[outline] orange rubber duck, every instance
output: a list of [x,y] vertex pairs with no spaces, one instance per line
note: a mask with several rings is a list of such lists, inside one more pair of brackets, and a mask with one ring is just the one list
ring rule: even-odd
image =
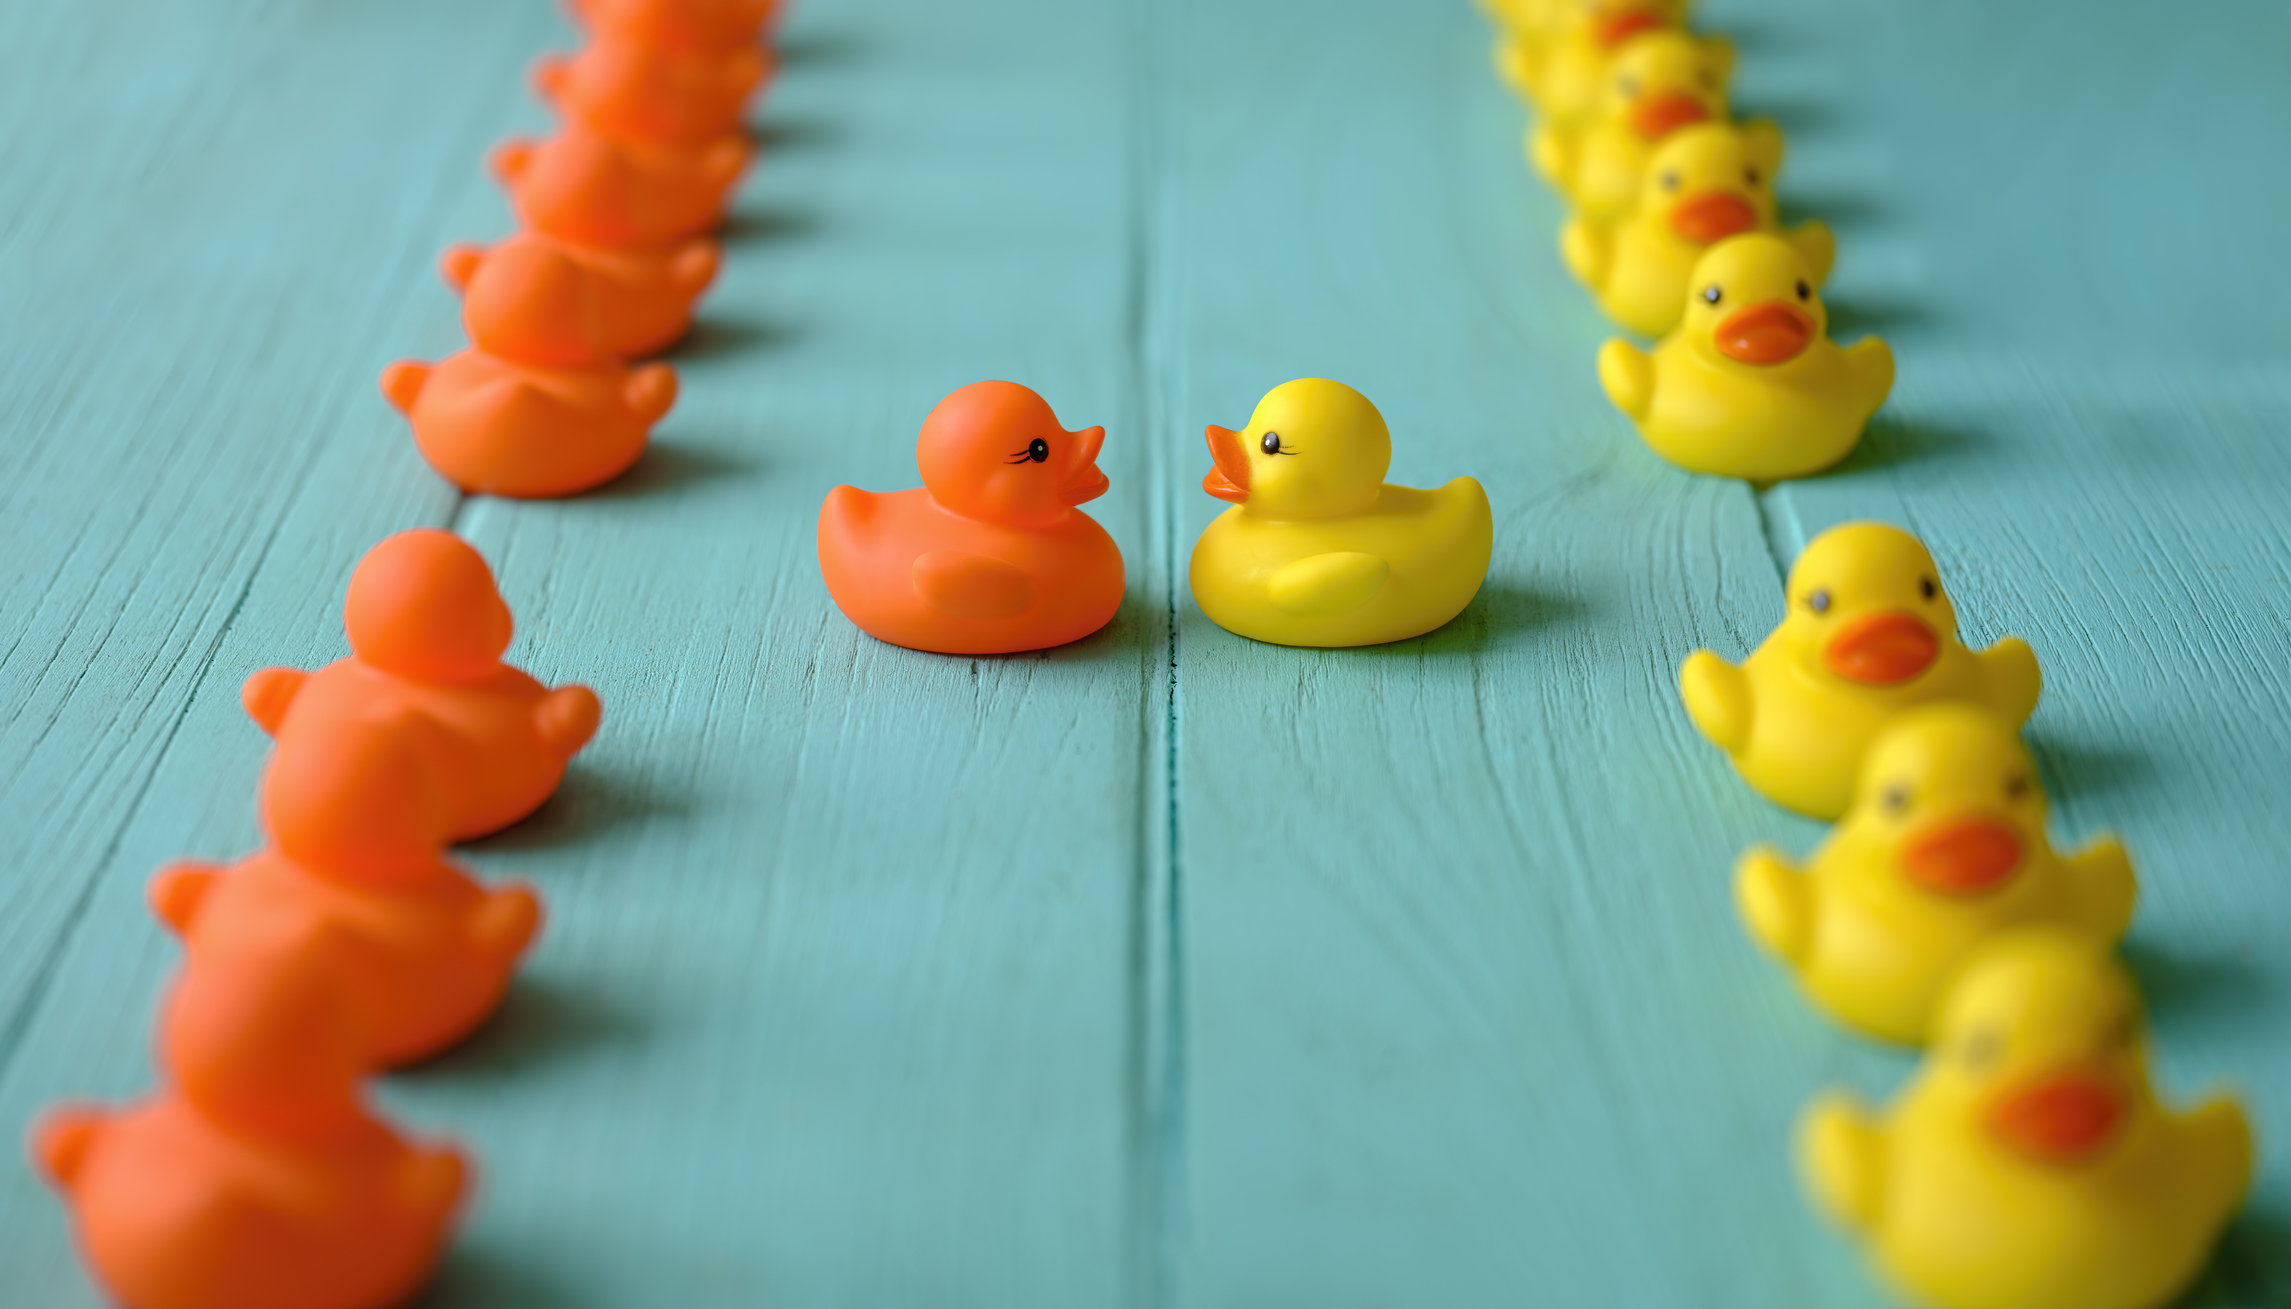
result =
[[602,713],[594,692],[578,684],[551,689],[500,659],[513,638],[513,619],[482,556],[450,532],[419,528],[389,537],[369,551],[351,575],[343,618],[353,655],[314,672],[275,667],[255,672],[243,686],[242,699],[250,716],[285,749],[320,751],[359,722],[400,707],[416,710],[436,726],[434,765],[448,806],[446,836],[459,841],[499,830],[530,814],[555,791],[570,758],[592,738]]
[[1076,507],[1105,493],[1110,481],[1095,465],[1105,429],[1067,432],[1041,396],[1012,382],[988,381],[965,387],[944,399],[925,420],[916,451],[925,487],[881,494],[838,485],[822,505],[816,538],[823,576],[836,605],[859,628],[888,643],[948,654],[997,654],[1040,649],[1076,641],[1107,625],[1120,605],[1124,582],[1122,557],[1110,535]]
[[574,21],[598,37],[617,38],[638,46],[669,52],[725,53],[756,45],[782,8],[782,0],[567,0]]
[[440,262],[447,283],[466,294],[465,323],[473,341],[486,352],[525,363],[568,368],[610,361],[642,358],[665,351],[689,331],[696,303],[718,272],[721,251],[713,241],[697,238],[658,248],[612,249],[579,245],[533,231],[522,231],[489,249],[467,244],[451,247]]
[[[341,725],[323,739],[303,734],[281,745],[265,773],[260,799],[270,847],[230,868],[178,863],[154,877],[149,894],[155,910],[184,940],[188,962],[161,1019],[161,1046],[185,1096],[211,1113],[278,1100],[307,1104],[317,1096],[295,1083],[314,1064],[321,1085],[353,1086],[357,1075],[433,1056],[465,1038],[498,1008],[519,960],[539,929],[540,902],[522,885],[489,891],[442,857],[451,811],[435,761],[443,752],[442,732],[415,710],[399,705]],[[324,1012],[311,1019],[309,995],[325,996]]]
[[683,147],[701,146],[740,129],[750,98],[763,86],[775,67],[762,47],[748,43],[725,51],[664,49],[626,38],[599,36],[575,56],[546,55],[534,67],[534,84],[540,97],[568,119],[605,136]]
[[468,493],[527,499],[559,498],[590,490],[618,477],[642,457],[653,427],[675,403],[678,376],[669,364],[649,363],[632,368],[616,360],[571,368],[526,364],[473,347],[438,362],[400,361],[386,368],[380,382],[385,398],[407,418],[419,451],[436,472]]
[[363,1110],[284,1140],[216,1122],[175,1095],[163,1094],[122,1112],[70,1105],[51,1111],[34,1129],[30,1151],[47,1178],[67,1199],[83,1254],[103,1287],[125,1309],[389,1309],[410,1299],[439,1261],[467,1184],[467,1164],[455,1150],[412,1144]]
[[509,191],[517,213],[526,226],[569,241],[615,248],[648,248],[703,234],[719,225],[751,151],[746,139],[734,132],[700,145],[656,145],[609,137],[572,123],[542,142],[514,138],[498,147],[490,160],[493,171]]

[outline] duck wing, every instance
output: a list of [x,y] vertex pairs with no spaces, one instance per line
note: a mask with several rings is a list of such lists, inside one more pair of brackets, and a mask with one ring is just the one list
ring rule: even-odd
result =
[[1281,567],[1266,582],[1270,599],[1281,610],[1300,617],[1325,618],[1349,612],[1370,601],[1383,587],[1391,571],[1387,562],[1378,556],[1352,551],[1335,551],[1309,556]]
[[916,591],[935,609],[952,617],[975,619],[1006,619],[1024,613],[1034,605],[1035,585],[1025,572],[1001,561],[961,551],[940,550],[923,553],[912,564],[911,575]]

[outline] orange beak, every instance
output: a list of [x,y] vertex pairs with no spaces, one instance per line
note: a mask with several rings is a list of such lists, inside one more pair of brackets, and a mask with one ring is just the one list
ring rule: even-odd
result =
[[1939,655],[1940,643],[1932,628],[1911,614],[1891,610],[1858,620],[1834,637],[1824,651],[1825,663],[1833,673],[1851,682],[1878,687],[1895,686],[1915,678],[1927,670]]
[[1102,426],[1074,434],[1080,442],[1080,453],[1073,470],[1059,486],[1060,497],[1067,505],[1080,505],[1103,495],[1110,487],[1110,478],[1096,467],[1095,461],[1104,441],[1105,430]]
[[1246,502],[1249,496],[1249,463],[1238,432],[1213,425],[1206,428],[1207,442],[1216,467],[1203,478],[1203,489],[1212,496],[1237,504]]
[[1629,127],[1645,141],[1655,142],[1682,127],[1705,121],[1709,118],[1709,111],[1699,99],[1684,92],[1675,91],[1659,95],[1642,97],[1633,104],[1628,116]]
[[1611,51],[1633,36],[1645,31],[1667,27],[1668,23],[1662,15],[1652,10],[1634,7],[1625,7],[1607,12],[1594,20],[1593,37],[1601,49]]
[[1730,236],[1753,230],[1757,224],[1757,212],[1748,201],[1732,191],[1705,191],[1683,200],[1672,208],[1668,221],[1673,231],[1686,240],[1701,245],[1709,245]]
[[1755,366],[1774,366],[1796,358],[1811,344],[1816,333],[1816,323],[1806,311],[1784,301],[1767,301],[1739,310],[1720,323],[1712,341],[1719,352],[1736,361]]
[[1994,819],[1973,818],[1946,824],[1921,834],[1902,851],[1902,870],[1913,884],[1944,897],[1970,897],[1985,894],[2011,878],[2023,859],[2023,844],[2016,830]]
[[2124,1114],[2124,1098],[2111,1081],[2090,1072],[2066,1072],[2019,1086],[1994,1104],[1985,1118],[1989,1132],[2009,1147],[2042,1163],[2072,1164],[2097,1152],[2111,1137]]

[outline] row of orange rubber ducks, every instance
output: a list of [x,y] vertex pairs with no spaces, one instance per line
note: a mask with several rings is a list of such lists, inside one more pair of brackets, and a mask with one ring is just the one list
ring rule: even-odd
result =
[[[540,901],[521,885],[487,889],[448,859],[450,845],[514,824],[547,799],[602,717],[597,696],[581,685],[550,689],[504,662],[513,620],[482,557],[451,533],[417,529],[383,540],[355,569],[343,610],[352,656],[316,672],[264,669],[244,685],[246,710],[277,742],[259,788],[266,848],[233,866],[176,865],[153,879],[151,907],[184,941],[185,963],[160,1007],[157,1046],[163,1089],[133,1108],[58,1107],[33,1128],[33,1156],[68,1200],[82,1253],[107,1292],[128,1309],[383,1309],[411,1297],[440,1260],[469,1182],[459,1151],[409,1140],[375,1113],[363,1088],[370,1078],[456,1045],[492,1015],[541,923]],[[491,250],[456,249],[444,260],[448,279],[464,289],[472,348],[435,367],[399,364],[384,378],[432,465],[466,490],[518,495],[567,495],[625,470],[675,393],[671,370],[626,361],[667,348],[685,331],[719,256],[707,238],[749,153],[740,122],[772,67],[762,40],[781,0],[571,0],[591,41],[576,57],[543,61],[536,81],[567,121],[548,143],[507,145],[495,156],[525,229]]]
[[[1863,1238],[1890,1285],[1935,1309],[2156,1309],[2190,1285],[2248,1189],[2254,1144],[2241,1108],[2220,1098],[2182,1115],[2161,1106],[2150,1085],[2137,989],[2113,954],[2138,894],[2130,859],[2113,839],[2064,856],[2048,840],[2046,797],[2020,733],[2042,689],[2036,654],[2015,637],[1978,652],[1965,646],[1935,561],[1921,541],[1889,525],[1849,522],[1810,541],[1785,582],[1786,617],[1740,667],[1700,650],[1681,667],[1681,696],[1696,727],[1764,797],[1837,826],[1801,869],[1767,846],[1749,851],[1736,866],[1736,900],[1748,930],[1819,1010],[1859,1033],[1926,1049],[1925,1067],[1889,1108],[1875,1114],[1842,1094],[1820,1098],[1800,1123],[1800,1165],[1819,1208]],[[1760,478],[1814,471],[1849,451],[1893,375],[1882,342],[1841,350],[1825,340],[1817,287],[1831,264],[1832,238],[1818,223],[1781,231],[1771,190],[1783,143],[1773,124],[1727,122],[1728,44],[1684,29],[1683,4],[1625,0],[1489,0],[1502,28],[1497,66],[1538,110],[1528,153],[1576,207],[1560,239],[1565,259],[1624,327],[1665,338],[1651,359],[1617,341],[1601,354],[1601,378],[1656,451],[1691,469]],[[1653,407],[1629,403],[1643,382]]]

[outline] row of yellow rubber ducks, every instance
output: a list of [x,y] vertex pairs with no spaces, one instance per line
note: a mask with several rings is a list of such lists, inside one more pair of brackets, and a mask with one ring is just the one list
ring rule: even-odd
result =
[[[2019,733],[2039,699],[2037,656],[2017,637],[1969,650],[1929,550],[1912,535],[1878,523],[1847,523],[1810,541],[1786,580],[1787,616],[1740,667],[1700,650],[1681,667],[1681,694],[1693,722],[1761,795],[1837,826],[1802,868],[1763,846],[1736,867],[1736,901],[1752,937],[1788,968],[1812,1005],[1857,1032],[1926,1049],[1921,1069],[1888,1109],[1873,1112],[1842,1093],[1820,1097],[1800,1121],[1799,1163],[1818,1208],[1865,1241],[1885,1280],[1914,1301],[1944,1309],[2156,1309],[2193,1282],[2249,1187],[2254,1145],[2242,1109],[2223,1097],[2181,1114],[2159,1104],[2149,1082],[2139,993],[2113,951],[2132,917],[2137,882],[2126,852],[2110,838],[2065,856],[2046,837],[2047,799]],[[1538,111],[1529,155],[1576,206],[1561,241],[1568,262],[1624,326],[1666,338],[1651,357],[1617,341],[1601,352],[1601,379],[1658,453],[1693,470],[1765,479],[1814,471],[1844,456],[1892,381],[1891,353],[1874,340],[1845,350],[1799,338],[1825,321],[1813,290],[1829,267],[1834,243],[1819,223],[1781,232],[1771,190],[1783,143],[1772,124],[1728,122],[1724,88],[1732,48],[1683,29],[1683,0],[1486,0],[1501,25],[1497,65]]]

